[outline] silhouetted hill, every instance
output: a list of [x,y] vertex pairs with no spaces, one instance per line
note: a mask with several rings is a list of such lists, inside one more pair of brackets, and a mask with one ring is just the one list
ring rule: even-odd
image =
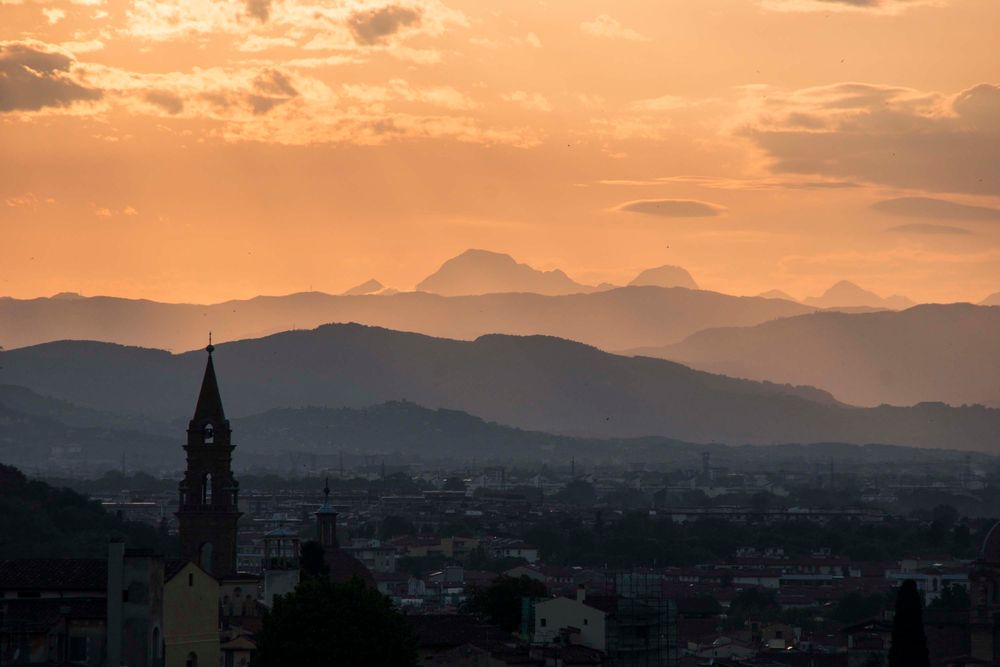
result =
[[549,295],[560,295],[594,291],[594,288],[577,283],[560,270],[540,271],[526,264],[516,262],[510,255],[484,250],[470,249],[446,261],[438,270],[427,277],[417,285],[416,290],[448,296],[456,296],[501,293],[522,292]]
[[668,288],[677,287],[694,290],[700,289],[688,271],[680,267],[668,265],[658,267],[645,270],[640,273],[628,285],[633,286],[651,286]]
[[29,480],[16,468],[0,464],[0,534],[4,535],[0,543],[0,559],[13,558],[87,558],[106,559],[109,540],[123,538],[130,547],[151,548],[173,557],[173,543],[151,526],[123,521],[105,511],[101,504],[66,488],[55,488],[43,482]]
[[822,295],[818,297],[807,297],[803,303],[819,308],[842,308],[853,307],[884,308],[894,310],[904,309],[913,306],[914,302],[905,296],[895,295],[887,297],[882,297],[857,285],[843,279],[831,287]]
[[633,350],[632,353],[671,359],[707,371],[739,377],[822,387],[841,400],[855,405],[877,405],[883,403],[906,405],[937,399],[954,405],[981,403],[1000,408],[1000,309],[964,304],[920,305],[901,312],[886,311],[863,314],[824,312],[777,320],[752,327],[712,329],[700,332],[675,345],[662,348]]
[[[229,415],[248,415],[280,407],[362,407],[402,398],[430,407],[465,411],[489,420],[525,429],[591,437],[663,436],[698,442],[758,443],[834,441],[853,443],[879,442],[910,445],[993,450],[1000,425],[1000,411],[931,404],[908,408],[857,409],[834,404],[828,395],[815,389],[754,382],[702,373],[668,361],[612,355],[578,343],[547,337],[484,336],[469,343],[353,325],[327,325],[311,331],[298,331],[217,346],[216,364]],[[89,342],[61,342],[14,350],[5,355],[8,380],[93,409],[147,413],[161,420],[189,416],[204,364],[204,351],[173,355],[160,351]]]
[[132,466],[141,461],[143,468],[152,469],[168,465],[179,465],[183,457],[178,447],[181,435],[171,438],[165,434],[172,428],[162,422],[79,407],[65,401],[40,396],[25,388],[2,385],[0,389],[0,461],[27,469],[71,469],[78,473],[88,470],[106,470],[120,465],[123,454]]
[[275,297],[261,297],[212,305],[170,304],[98,296],[73,300],[37,299],[28,300],[0,299],[0,344],[8,349],[57,340],[96,340],[180,351],[204,347],[209,329],[218,341],[234,340],[334,322],[354,322],[459,339],[472,339],[488,333],[543,334],[577,340],[611,350],[674,343],[695,332],[708,327],[752,325],[775,318],[812,312],[811,308],[794,303],[675,288],[631,287],[593,293],[558,296],[531,294],[492,294],[483,296],[447,297],[424,293],[337,296],[314,292]]

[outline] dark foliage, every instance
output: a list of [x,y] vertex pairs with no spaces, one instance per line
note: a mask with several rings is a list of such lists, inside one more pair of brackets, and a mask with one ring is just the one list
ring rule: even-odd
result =
[[29,480],[16,468],[0,464],[0,545],[0,558],[54,558],[107,557],[107,544],[113,539],[123,539],[129,547],[153,549],[168,556],[174,555],[176,548],[172,540],[154,526],[124,521],[104,510],[99,502],[88,499],[72,490],[55,488],[43,482]]
[[484,616],[492,623],[509,632],[514,632],[520,628],[522,619],[521,615],[524,598],[541,598],[547,595],[546,586],[540,582],[523,575],[519,578],[500,576],[488,587],[474,589],[467,603],[467,611]]
[[929,660],[926,636],[923,623],[922,601],[915,581],[907,579],[901,586],[897,597],[889,657],[889,667],[929,667]]
[[265,615],[254,667],[324,667],[328,665],[381,665],[387,667],[411,667],[417,664],[416,641],[409,626],[401,615],[393,609],[387,598],[356,580],[345,584],[335,584],[324,578],[307,578],[290,594],[276,598],[274,607]]

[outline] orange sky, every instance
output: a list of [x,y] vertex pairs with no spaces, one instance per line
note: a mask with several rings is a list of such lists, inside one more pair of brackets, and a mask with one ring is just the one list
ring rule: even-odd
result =
[[0,0],[0,295],[28,297],[63,291],[200,302],[313,289],[336,292],[371,278],[407,290],[449,257],[471,246],[498,250],[543,269],[560,267],[581,282],[625,282],[642,268],[668,263],[685,266],[704,288],[744,295],[779,287],[797,297],[817,294],[840,278],[923,301],[978,300],[1000,289],[1000,65],[994,41],[1000,6],[995,0],[550,0],[543,2],[464,0]]

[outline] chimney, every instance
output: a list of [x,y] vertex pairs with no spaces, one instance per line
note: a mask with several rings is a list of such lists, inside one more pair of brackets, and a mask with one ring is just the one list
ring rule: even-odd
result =
[[111,541],[109,546],[107,570],[108,574],[107,593],[107,665],[114,667],[121,665],[121,657],[123,622],[124,559],[125,545],[123,541]]
[[586,597],[586,589],[584,584],[579,584],[576,593],[576,600],[581,603],[585,601]]

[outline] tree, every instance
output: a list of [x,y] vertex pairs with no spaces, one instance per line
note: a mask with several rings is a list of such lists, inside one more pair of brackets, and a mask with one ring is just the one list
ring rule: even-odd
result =
[[329,567],[325,561],[325,555],[324,550],[320,544],[314,540],[310,540],[303,544],[300,551],[300,569],[303,580],[308,577],[320,577],[329,574]]
[[922,617],[922,601],[914,580],[908,579],[902,583],[897,598],[891,638],[891,646],[889,654],[889,667],[929,667],[929,657],[926,638]]
[[521,614],[524,598],[539,598],[547,596],[547,590],[543,583],[523,575],[519,578],[500,576],[488,587],[474,589],[467,603],[468,611],[485,616],[494,624],[509,632],[514,632],[521,627]]
[[956,584],[952,584],[942,588],[940,596],[928,605],[928,608],[934,609],[955,610],[969,610],[971,603],[968,593],[963,586]]
[[416,641],[404,617],[394,610],[386,597],[357,580],[344,584],[335,584],[324,578],[306,578],[291,594],[276,597],[273,608],[264,615],[254,667],[324,667],[328,665],[384,665],[390,667],[414,667],[417,663]]
[[412,535],[416,534],[416,527],[409,521],[401,516],[389,515],[383,520],[379,528],[379,538],[383,540],[388,540],[401,535]]
[[584,480],[577,479],[570,482],[552,497],[557,502],[569,504],[591,506],[596,502],[596,491],[591,483]]
[[834,619],[845,625],[852,624],[878,615],[882,609],[885,602],[884,596],[877,594],[867,595],[854,591],[841,598],[834,609],[832,615]]
[[445,480],[443,487],[443,490],[450,491],[459,491],[466,492],[467,487],[464,481],[461,477],[450,477]]

